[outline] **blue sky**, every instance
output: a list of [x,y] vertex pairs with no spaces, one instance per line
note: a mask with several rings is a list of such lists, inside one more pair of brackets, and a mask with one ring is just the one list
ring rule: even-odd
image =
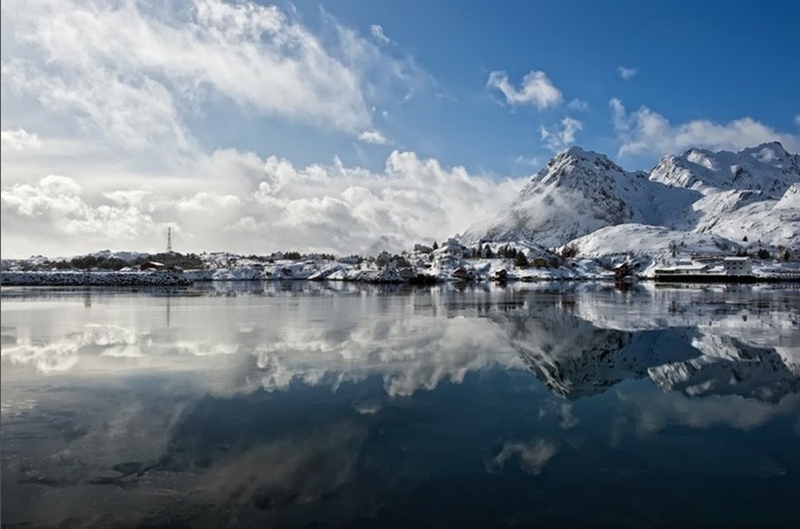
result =
[[[575,1],[541,2],[327,2],[323,9],[341,23],[369,36],[372,24],[379,24],[389,39],[387,54],[410,56],[435,79],[435,87],[400,106],[395,120],[382,126],[398,145],[436,158],[448,164],[463,164],[469,168],[505,174],[529,171],[513,161],[519,157],[546,161],[552,152],[541,140],[540,127],[554,128],[567,115],[582,122],[584,128],[574,136],[576,144],[606,153],[621,163],[647,169],[664,153],[655,149],[642,156],[618,156],[620,141],[614,128],[609,101],[616,97],[632,112],[644,106],[665,117],[675,126],[696,120],[708,120],[722,125],[748,117],[779,131],[797,134],[796,116],[800,113],[800,55],[800,34],[797,30],[800,8],[798,2],[774,2],[766,6],[755,2],[597,2]],[[488,75],[497,70],[508,72],[509,81],[517,86],[529,71],[543,71],[563,95],[564,103],[541,110],[529,106],[511,107],[499,91],[486,88]],[[294,3],[308,25],[316,28],[325,17],[316,2]],[[576,100],[587,103],[588,110],[571,110],[569,103]],[[620,76],[620,66],[630,71],[627,79]]]
[[575,144],[606,154],[629,170],[651,168],[661,156],[694,147],[735,150],[778,139],[790,152],[800,151],[800,2],[769,2],[456,2],[295,1],[275,4],[217,0],[153,3],[130,0],[99,0],[91,4],[74,0],[7,1],[2,4],[3,257],[20,256],[36,251],[66,254],[101,248],[155,250],[168,226],[173,228],[179,249],[267,252],[288,247],[342,252],[366,250],[383,237],[395,247],[463,232],[476,217],[493,216],[554,153]]

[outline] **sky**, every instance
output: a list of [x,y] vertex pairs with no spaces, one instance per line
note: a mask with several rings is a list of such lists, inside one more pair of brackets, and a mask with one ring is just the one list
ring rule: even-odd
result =
[[679,154],[691,147],[734,150],[778,140],[791,152],[800,152],[800,3],[795,1],[539,1],[535,2],[439,1],[374,2],[349,0],[277,2],[209,0],[150,2],[127,0],[4,0],[0,6],[2,57],[2,158],[1,257],[72,256],[99,250],[164,251],[169,227],[176,252],[226,251],[255,255],[290,250],[352,254],[440,241],[500,212],[555,153],[574,145],[605,154],[627,169],[650,169],[665,154]]

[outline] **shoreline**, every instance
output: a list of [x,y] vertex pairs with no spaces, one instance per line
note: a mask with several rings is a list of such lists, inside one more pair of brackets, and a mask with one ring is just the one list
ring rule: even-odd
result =
[[395,274],[379,275],[362,278],[320,278],[298,277],[214,277],[208,274],[185,274],[178,272],[126,272],[104,271],[80,272],[24,271],[1,271],[0,276],[0,285],[9,287],[80,286],[122,287],[135,286],[190,286],[194,284],[240,281],[256,282],[305,281],[311,282],[328,281],[347,283],[429,285],[452,283],[468,284],[473,283],[489,283],[502,284],[506,283],[559,282],[580,282],[591,281],[624,285],[639,282],[651,282],[657,285],[671,284],[751,284],[800,283],[800,275],[774,276],[753,276],[695,275],[660,277],[639,277],[633,276],[629,279],[620,280],[613,277],[586,276],[536,277],[529,276],[509,277],[502,281],[486,277],[477,277],[465,279],[451,277],[447,278],[432,276],[402,278]]

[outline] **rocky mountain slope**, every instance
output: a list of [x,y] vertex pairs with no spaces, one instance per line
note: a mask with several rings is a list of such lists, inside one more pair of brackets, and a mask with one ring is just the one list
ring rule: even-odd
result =
[[556,155],[521,191],[515,200],[485,231],[471,230],[463,238],[469,242],[484,241],[523,241],[547,247],[558,247],[574,241],[580,247],[597,247],[599,243],[590,237],[600,233],[606,241],[613,238],[621,251],[641,249],[640,240],[631,236],[644,229],[656,242],[669,240],[696,241],[702,245],[710,244],[723,251],[732,249],[737,242],[749,240],[769,246],[800,247],[800,155],[788,153],[779,143],[773,142],[735,152],[692,149],[679,156],[667,155],[649,173],[626,171],[603,155],[573,147]]

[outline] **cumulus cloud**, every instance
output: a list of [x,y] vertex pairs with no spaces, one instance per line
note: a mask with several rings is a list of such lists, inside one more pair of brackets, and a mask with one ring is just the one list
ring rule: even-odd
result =
[[788,149],[797,152],[800,148],[800,136],[780,132],[749,117],[733,120],[726,124],[717,123],[709,120],[695,120],[680,124],[672,124],[667,118],[644,106],[633,112],[628,112],[620,100],[615,98],[609,102],[612,114],[612,120],[620,142],[619,155],[662,155],[668,153],[678,153],[692,147],[700,147],[714,149],[738,150],[771,141],[779,141]]
[[[83,190],[72,178],[56,175],[49,175],[32,184],[16,184],[3,187],[0,197],[2,216],[2,235],[4,242],[4,250],[12,250],[20,245],[30,249],[30,253],[34,253],[36,244],[43,243],[43,250],[50,249],[55,252],[70,244],[51,246],[59,240],[76,242],[76,247],[103,242],[107,248],[111,242],[133,240],[143,234],[150,234],[162,228],[150,214],[131,204],[109,203],[90,203],[82,196]],[[43,236],[42,241],[31,236]]]
[[16,92],[36,99],[53,114],[78,116],[82,126],[133,150],[157,145],[191,151],[195,146],[188,122],[196,118],[202,101],[227,101],[248,112],[311,124],[355,135],[371,126],[371,117],[366,99],[374,95],[372,76],[377,78],[380,87],[393,83],[403,84],[421,71],[411,60],[398,60],[382,55],[375,45],[326,17],[339,41],[324,42],[299,21],[276,7],[247,2],[228,3],[221,0],[194,0],[187,9],[162,9],[129,0],[118,2],[103,0],[89,4],[75,0],[36,0],[29,2],[11,0],[2,4],[4,31],[10,33],[9,46],[4,42],[3,83]]
[[542,110],[560,104],[563,100],[563,96],[560,90],[554,86],[545,73],[541,71],[532,71],[525,75],[519,88],[514,87],[509,81],[506,73],[501,71],[492,71],[489,76],[486,87],[499,89],[505,97],[508,104],[513,106],[530,105]]
[[630,79],[635,76],[638,72],[636,68],[628,68],[623,66],[619,66],[617,70],[619,74],[622,79],[626,80]]
[[370,26],[371,33],[375,40],[383,44],[387,44],[392,41],[386,36],[382,26],[375,24]]
[[560,126],[555,126],[549,129],[543,126],[540,127],[540,133],[543,143],[550,149],[554,151],[559,151],[574,144],[575,140],[575,134],[584,128],[582,122],[570,117],[564,117],[560,123]]
[[589,110],[589,106],[587,102],[583,100],[577,98],[570,101],[567,105],[568,108],[572,110],[584,112]]
[[22,151],[23,150],[40,147],[42,143],[37,134],[28,132],[21,128],[13,130],[3,130],[0,134],[1,145],[3,151],[8,150]]
[[363,142],[373,144],[382,145],[386,144],[387,141],[384,135],[380,131],[374,130],[362,132],[359,136],[358,139]]
[[108,248],[150,251],[161,248],[167,225],[173,228],[174,245],[178,251],[209,251],[222,249],[249,253],[291,249],[343,253],[363,252],[384,236],[399,249],[424,241],[440,240],[465,230],[480,214],[491,216],[514,197],[525,182],[521,180],[498,180],[487,176],[471,175],[462,167],[444,168],[435,159],[420,159],[415,153],[394,151],[388,157],[384,171],[376,173],[359,167],[349,167],[336,160],[331,164],[296,167],[287,160],[273,156],[263,159],[252,153],[226,149],[195,160],[173,177],[179,184],[149,189],[110,178],[106,190],[85,189],[74,179],[63,176],[48,176],[31,183],[15,183],[2,187],[2,231],[4,255],[25,257],[34,253],[63,254],[66,250],[76,253]]

